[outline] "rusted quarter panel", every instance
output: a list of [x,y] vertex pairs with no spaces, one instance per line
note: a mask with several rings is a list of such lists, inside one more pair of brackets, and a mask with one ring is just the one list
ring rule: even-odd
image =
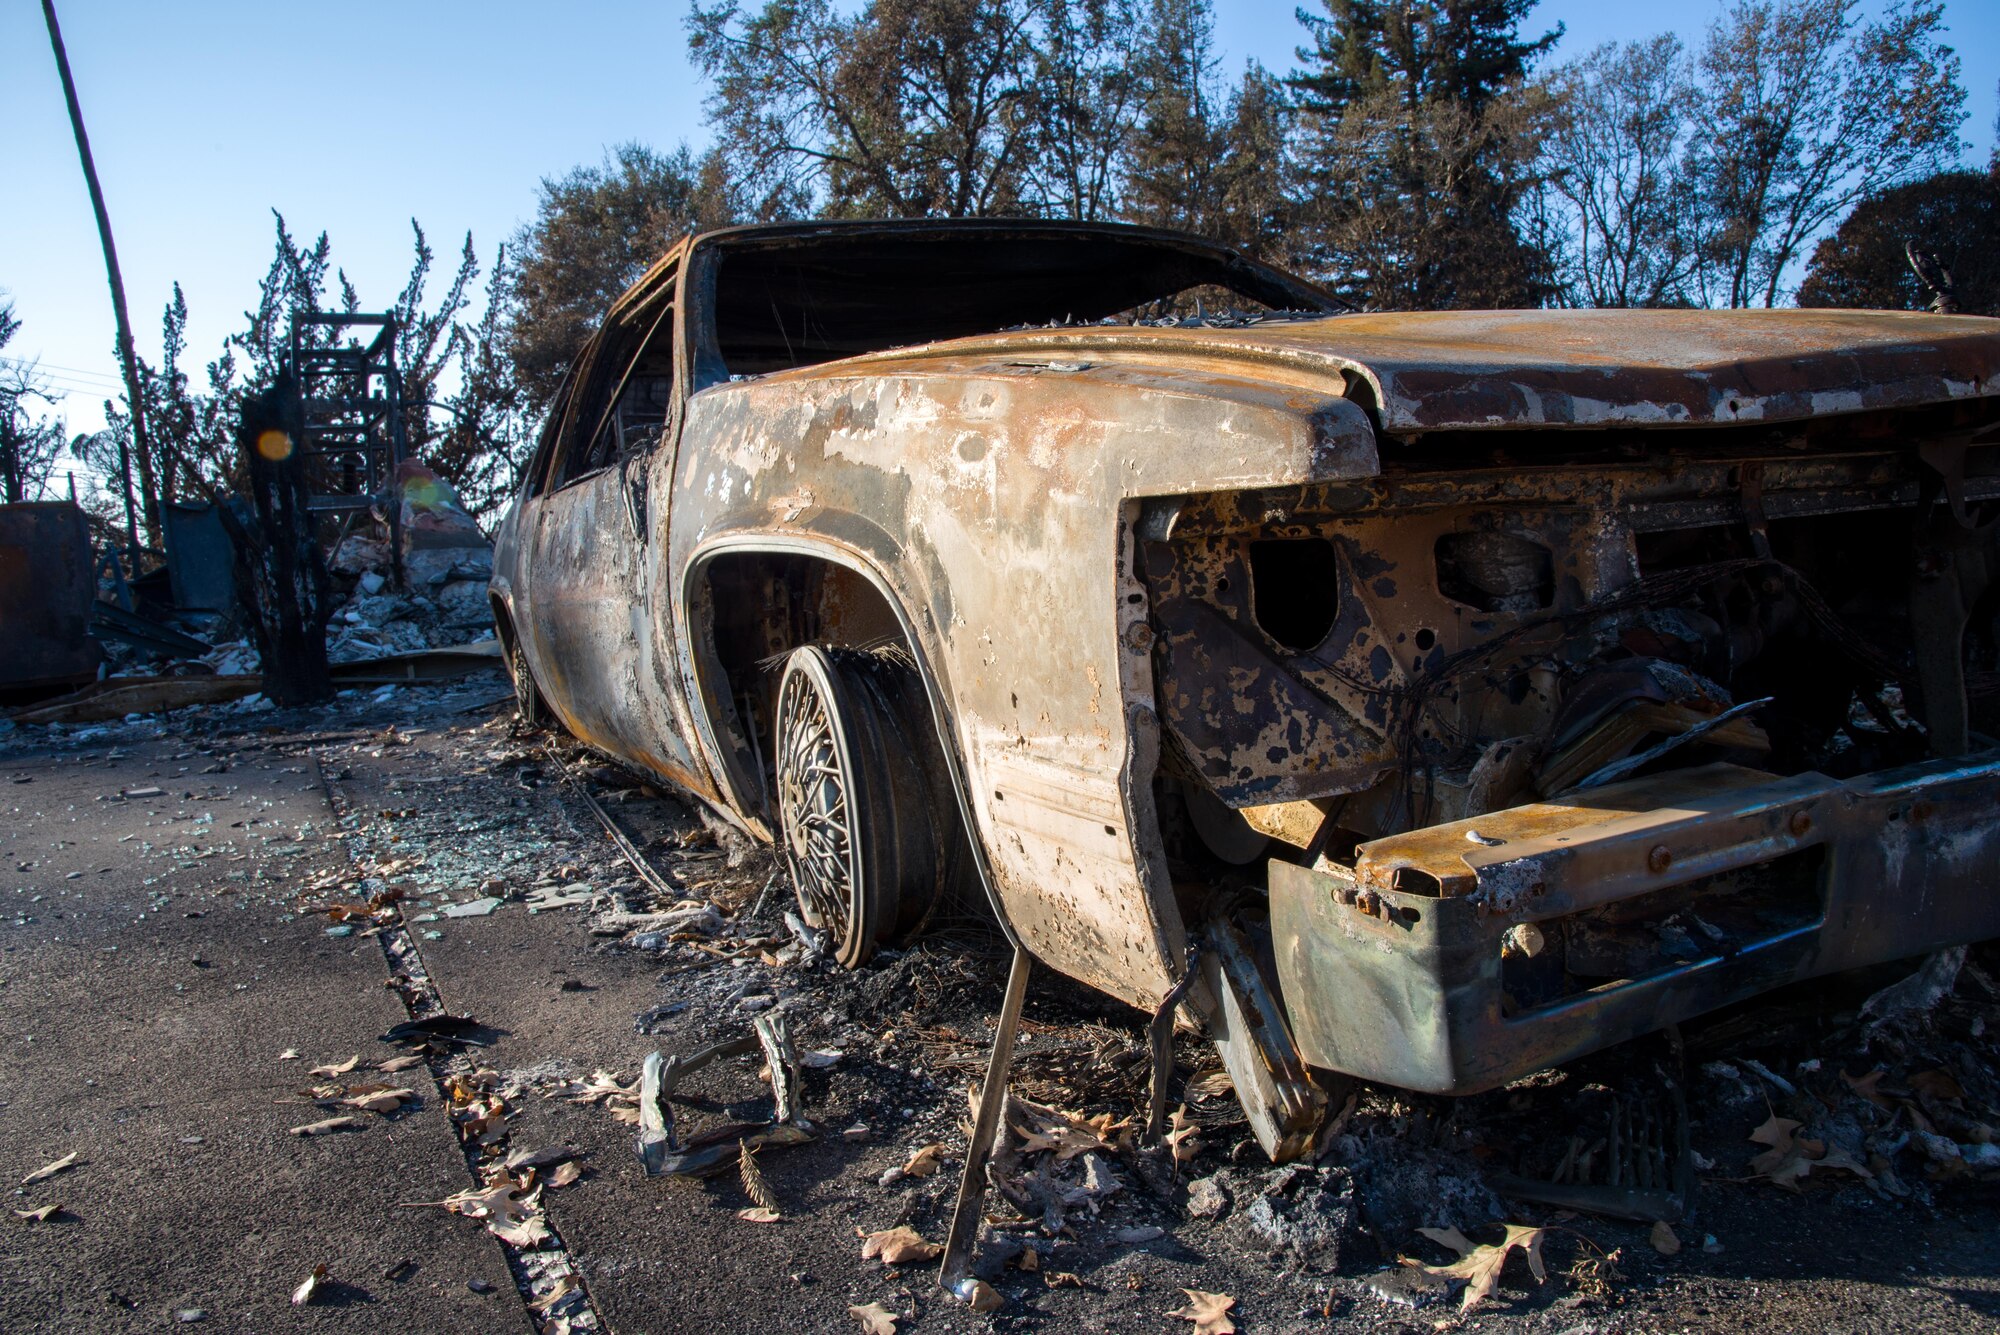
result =
[[1375,442],[1363,412],[1341,398],[1209,370],[1093,365],[1001,353],[899,360],[893,367],[822,368],[705,390],[691,401],[687,438],[675,483],[669,564],[684,571],[715,544],[781,537],[818,542],[867,568],[906,610],[946,699],[964,767],[970,808],[1009,921],[1042,960],[1127,1000],[1149,1006],[1171,983],[1182,931],[1162,862],[1147,835],[1150,777],[1159,731],[1151,685],[1148,607],[1132,572],[1134,499],[1212,488],[1285,486],[1366,475],[1376,470]]

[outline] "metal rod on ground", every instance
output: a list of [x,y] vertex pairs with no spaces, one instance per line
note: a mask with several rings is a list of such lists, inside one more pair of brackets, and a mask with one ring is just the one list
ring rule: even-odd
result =
[[637,847],[584,785],[573,781],[557,762],[566,784],[584,800],[619,850],[638,873],[658,895],[670,900],[681,898],[681,891],[654,868]]
[[[42,6],[104,254],[116,325],[117,341],[132,423],[131,444],[143,458],[148,458],[144,406],[136,366],[134,346],[120,270],[111,227],[58,22],[52,0],[43,0]],[[127,525],[128,559],[135,563],[139,545],[133,502],[130,452],[125,441],[120,439],[119,452]]]
[[1017,1030],[1033,959],[1026,948],[1016,943],[973,1130],[967,1148],[962,1178],[939,1274],[940,1285],[959,1299],[969,1299],[973,1279],[970,1269],[981,1226],[988,1165],[997,1144]]

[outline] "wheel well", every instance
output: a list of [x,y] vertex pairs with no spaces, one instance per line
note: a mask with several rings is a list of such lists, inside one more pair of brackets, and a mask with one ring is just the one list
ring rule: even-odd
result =
[[511,655],[514,647],[515,633],[510,614],[505,601],[497,595],[489,594],[493,615],[496,636],[500,642],[503,654]]
[[785,658],[794,648],[813,643],[835,647],[872,648],[894,643],[913,653],[895,609],[869,578],[842,564],[811,555],[775,552],[723,552],[708,560],[691,592],[690,616],[699,699],[729,772],[728,785],[756,814],[767,816],[773,763],[768,742]]

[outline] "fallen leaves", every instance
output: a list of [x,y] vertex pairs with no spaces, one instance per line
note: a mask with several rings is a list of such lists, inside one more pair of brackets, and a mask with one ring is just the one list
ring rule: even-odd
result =
[[763,1224],[780,1222],[783,1216],[780,1211],[772,1207],[754,1207],[737,1210],[737,1218],[745,1222]]
[[1752,1176],[1765,1178],[1784,1189],[1800,1193],[1799,1179],[1809,1175],[1815,1167],[1850,1171],[1865,1179],[1873,1179],[1874,1173],[1840,1146],[1798,1136],[1803,1123],[1774,1115],[1750,1133],[1750,1141],[1770,1147],[1754,1158],[1749,1165]]
[[913,1153],[903,1166],[904,1175],[911,1177],[925,1177],[933,1175],[939,1171],[945,1150],[943,1144],[932,1144],[921,1147]]
[[1517,1249],[1521,1251],[1538,1283],[1547,1279],[1541,1253],[1545,1232],[1540,1228],[1508,1223],[1505,1227],[1505,1237],[1497,1244],[1473,1244],[1455,1229],[1420,1229],[1424,1235],[1461,1253],[1459,1260],[1445,1266],[1424,1266],[1430,1274],[1467,1281],[1459,1311],[1467,1312],[1493,1295],[1509,1256]]
[[899,1226],[894,1228],[864,1235],[862,1259],[879,1259],[886,1265],[897,1265],[912,1261],[921,1262],[935,1259],[943,1253],[940,1245],[928,1242],[907,1226]]
[[310,1068],[309,1074],[322,1077],[333,1077],[350,1073],[356,1069],[361,1059],[357,1053],[344,1061]]
[[44,1223],[62,1210],[58,1203],[50,1203],[42,1206],[13,1210],[16,1217],[28,1222]]
[[896,1335],[898,1317],[884,1308],[878,1303],[870,1303],[864,1306],[850,1305],[847,1309],[850,1315],[857,1319],[866,1335]]
[[315,1266],[310,1274],[291,1292],[290,1301],[293,1306],[309,1305],[316,1300],[328,1280],[328,1267],[324,1263]]
[[1201,1152],[1203,1145],[1197,1135],[1198,1127],[1187,1115],[1187,1108],[1183,1105],[1175,1110],[1170,1120],[1170,1129],[1163,1138],[1170,1149],[1177,1168],[1193,1159]]
[[985,1281],[974,1278],[964,1299],[973,1312],[984,1314],[998,1311],[1006,1305],[1006,1300],[998,1291]]
[[1682,1245],[1675,1231],[1666,1220],[1657,1220],[1653,1225],[1649,1234],[1649,1242],[1656,1252],[1664,1256],[1674,1256],[1682,1250]]
[[349,1130],[359,1130],[367,1125],[365,1119],[350,1115],[339,1115],[311,1123],[289,1128],[289,1134],[304,1137],[311,1137]]
[[1166,1313],[1171,1317],[1179,1318],[1193,1323],[1194,1335],[1233,1335],[1237,1328],[1227,1314],[1236,1304],[1236,1299],[1230,1295],[1193,1289],[1182,1289],[1188,1300],[1185,1307]]
[[459,1192],[434,1204],[466,1217],[483,1221],[491,1233],[514,1246],[524,1248],[537,1247],[552,1237],[539,1210],[539,1192],[526,1191],[521,1180],[502,1177],[486,1187]]
[[1087,1118],[1014,1095],[1008,1099],[1008,1110],[1015,1114],[1014,1129],[1022,1139],[1020,1150],[1024,1155],[1052,1151],[1058,1163],[1065,1163],[1079,1155],[1094,1150],[1109,1151],[1120,1148],[1114,1139],[1130,1139],[1130,1119],[1114,1120],[1109,1112]]
[[396,1087],[363,1092],[341,1099],[341,1104],[362,1110],[384,1114],[398,1110],[405,1101],[416,1099],[416,1091]]
[[29,1173],[21,1179],[21,1185],[25,1186],[51,1178],[73,1167],[78,1163],[79,1157],[78,1152],[72,1152]]

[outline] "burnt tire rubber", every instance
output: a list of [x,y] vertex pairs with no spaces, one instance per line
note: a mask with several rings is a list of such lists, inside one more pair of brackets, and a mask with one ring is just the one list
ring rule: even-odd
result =
[[774,730],[779,842],[806,923],[829,934],[836,959],[846,968],[860,967],[879,948],[913,939],[941,902],[970,872],[970,856],[920,676],[906,657],[894,650],[871,652],[808,645],[789,654],[780,683]]
[[544,726],[548,720],[548,714],[540,692],[517,636],[509,637],[507,665],[513,686],[518,717],[524,723],[534,726]]

